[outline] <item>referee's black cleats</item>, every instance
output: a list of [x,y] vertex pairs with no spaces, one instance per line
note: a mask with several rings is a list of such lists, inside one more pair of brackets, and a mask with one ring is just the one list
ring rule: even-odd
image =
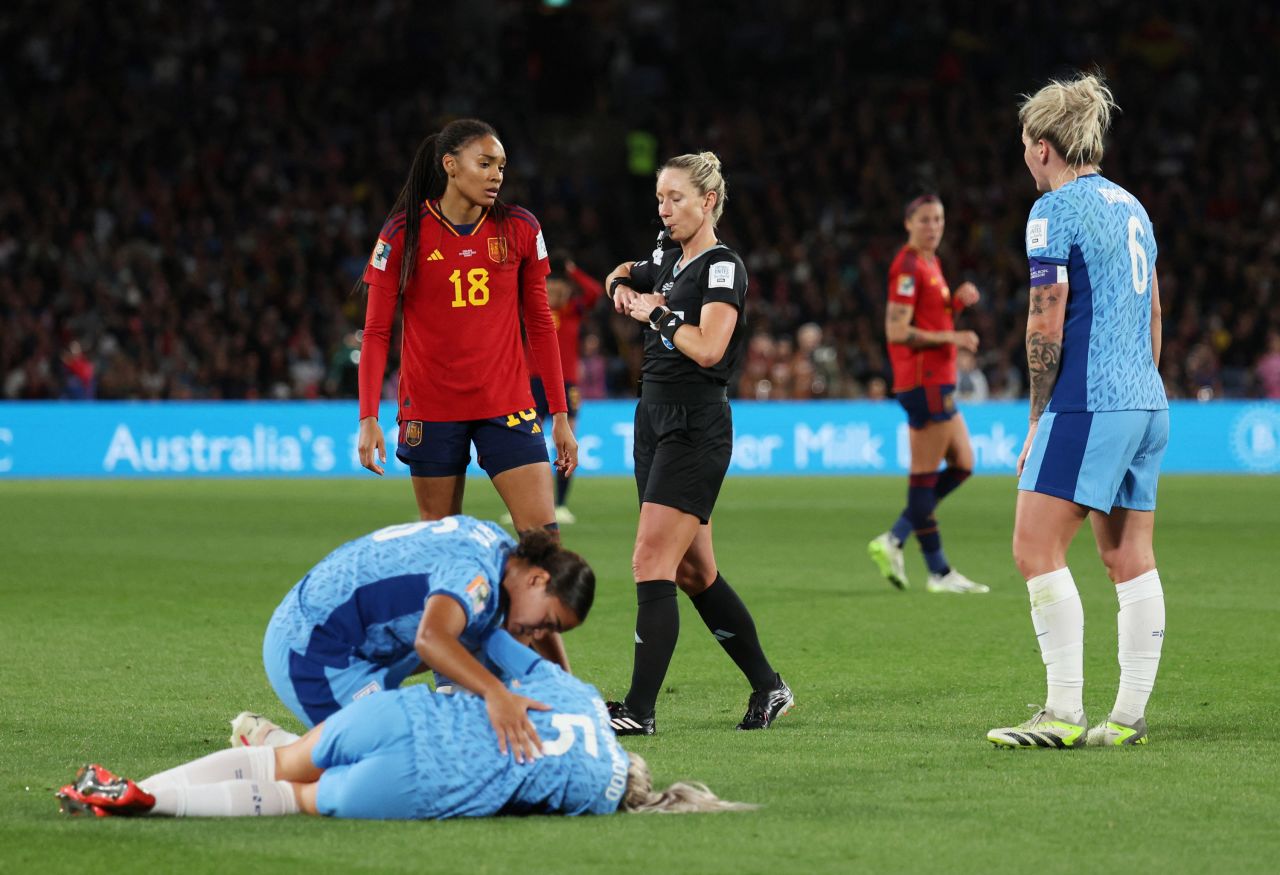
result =
[[653,735],[655,731],[655,717],[653,713],[643,717],[635,715],[624,702],[612,701],[606,703],[610,719],[610,723],[617,736],[642,735]]
[[737,726],[738,730],[770,729],[776,719],[789,711],[794,703],[794,697],[791,690],[779,675],[775,687],[754,691],[750,696],[745,716]]

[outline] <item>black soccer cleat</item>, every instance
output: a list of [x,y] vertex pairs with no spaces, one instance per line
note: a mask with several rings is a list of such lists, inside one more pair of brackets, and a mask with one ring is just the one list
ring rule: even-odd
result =
[[794,705],[794,697],[789,687],[778,674],[776,686],[768,689],[754,691],[750,696],[745,716],[737,726],[737,730],[753,730],[770,728],[776,718],[786,713]]
[[611,701],[606,703],[609,714],[611,726],[617,735],[621,736],[636,735],[655,735],[655,715],[651,713],[645,717],[636,716],[624,702]]

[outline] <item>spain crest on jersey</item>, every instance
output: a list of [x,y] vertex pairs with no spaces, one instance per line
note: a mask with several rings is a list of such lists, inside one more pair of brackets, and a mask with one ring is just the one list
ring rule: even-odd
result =
[[487,246],[489,258],[496,263],[506,263],[508,250],[506,237],[487,238]]

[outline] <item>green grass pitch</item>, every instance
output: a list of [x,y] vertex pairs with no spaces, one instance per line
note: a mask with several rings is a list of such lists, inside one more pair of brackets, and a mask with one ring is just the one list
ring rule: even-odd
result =
[[[754,612],[767,652],[796,692],[797,708],[769,732],[735,733],[749,690],[683,598],[682,635],[658,710],[659,735],[627,744],[648,757],[658,782],[698,778],[725,797],[761,803],[760,812],[680,817],[535,818],[436,823],[360,823],[306,818],[206,821],[69,819],[58,816],[51,793],[89,759],[137,778],[226,745],[229,718],[246,707],[284,716],[262,673],[259,642],[277,600],[309,566],[342,541],[414,515],[408,482],[2,482],[0,493],[0,871],[215,872],[638,872],[1263,872],[1280,866],[1276,548],[1278,478],[1165,477],[1156,543],[1168,603],[1168,639],[1149,715],[1152,742],[1143,750],[998,751],[983,739],[988,727],[1022,721],[1043,697],[1043,674],[1020,581],[1009,554],[1014,492],[1007,478],[974,478],[939,510],[945,544],[956,567],[994,589],[980,598],[926,594],[917,550],[908,555],[915,588],[899,593],[875,576],[864,543],[891,523],[906,492],[902,478],[731,479],[717,507],[715,535],[720,566]],[[596,566],[600,588],[590,621],[565,639],[576,671],[610,695],[623,693],[630,675],[634,605],[629,565],[635,522],[633,486],[625,480],[580,480],[570,498],[580,521],[564,537]],[[1086,610],[1086,708],[1095,720],[1105,715],[1115,692],[1115,600],[1085,528],[1070,557]],[[470,482],[467,511],[489,517],[501,511],[490,485]]]

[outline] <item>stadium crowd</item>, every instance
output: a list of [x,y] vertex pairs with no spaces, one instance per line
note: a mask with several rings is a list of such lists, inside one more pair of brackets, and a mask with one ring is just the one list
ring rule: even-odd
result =
[[[920,185],[937,189],[947,205],[948,231],[940,254],[951,285],[974,280],[985,300],[961,320],[982,337],[978,356],[961,356],[960,398],[1016,398],[1025,395],[1023,337],[1028,283],[1021,236],[1034,193],[1021,161],[1015,113],[1019,95],[1053,73],[1099,64],[1123,108],[1103,171],[1146,204],[1163,247],[1159,262],[1165,334],[1161,368],[1170,397],[1280,397],[1280,184],[1269,147],[1279,142],[1280,11],[1266,4],[1163,3],[1159,12],[1115,1],[1047,10],[1005,0],[914,4],[748,2],[727,20],[718,5],[619,0],[554,8],[512,0],[477,0],[464,4],[310,4],[303,18],[292,6],[59,1],[14,3],[0,14],[0,103],[7,119],[0,143],[0,392],[2,398],[354,398],[364,302],[350,294],[418,142],[445,118],[474,115],[495,124],[511,158],[503,198],[533,210],[551,243],[600,278],[618,261],[647,254],[656,227],[636,220],[652,210],[653,170],[666,155],[706,148],[721,155],[730,188],[722,233],[748,261],[753,338],[737,394],[745,399],[884,397],[887,365],[883,336],[886,271],[903,233],[901,206]],[[583,397],[632,395],[641,352],[637,325],[604,304],[583,323]]]

